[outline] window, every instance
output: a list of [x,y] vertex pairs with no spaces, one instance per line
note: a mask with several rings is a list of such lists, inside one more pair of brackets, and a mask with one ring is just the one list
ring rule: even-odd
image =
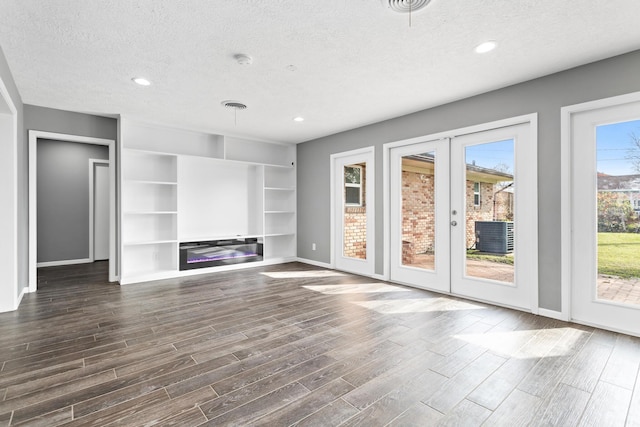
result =
[[473,187],[473,194],[474,206],[479,207],[481,204],[480,182],[474,182]]
[[640,212],[640,199],[634,199],[633,202],[633,207],[635,212]]
[[362,166],[354,165],[344,166],[345,203],[346,206],[363,206],[362,193]]

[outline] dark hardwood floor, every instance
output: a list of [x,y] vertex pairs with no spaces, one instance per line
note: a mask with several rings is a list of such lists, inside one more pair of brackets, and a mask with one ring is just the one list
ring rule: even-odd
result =
[[314,426],[545,425],[640,426],[640,339],[296,263],[119,287],[105,282],[106,262],[86,265],[41,269],[38,293],[26,295],[18,311],[0,315],[0,425],[141,426],[156,425],[205,426]]

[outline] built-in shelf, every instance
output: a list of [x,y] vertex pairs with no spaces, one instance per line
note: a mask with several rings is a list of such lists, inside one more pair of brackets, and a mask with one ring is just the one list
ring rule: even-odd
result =
[[[264,238],[264,264],[288,261],[296,256],[296,192],[295,145],[268,143],[170,128],[137,122],[122,117],[120,125],[122,202],[121,207],[121,282],[127,283],[193,274],[193,271],[179,271],[179,243],[245,238]],[[201,269],[204,272],[244,267],[217,266]]]
[[177,214],[177,211],[128,211],[123,213],[126,215],[166,215]]
[[149,245],[168,243],[176,243],[179,241],[175,240],[151,240],[147,241],[134,241],[124,242],[124,245],[128,246]]
[[293,214],[296,212],[292,211],[265,211],[265,214]]
[[163,185],[176,186],[178,182],[174,181],[173,182],[165,181],[160,181],[140,180],[125,180],[124,183],[126,184],[130,184],[151,185]]

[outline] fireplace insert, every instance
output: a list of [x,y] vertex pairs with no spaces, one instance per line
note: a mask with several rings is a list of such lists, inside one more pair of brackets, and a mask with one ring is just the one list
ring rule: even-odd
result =
[[261,238],[234,238],[208,241],[192,242],[186,242],[180,243],[180,270],[186,270],[200,268],[226,265],[259,261],[263,261],[263,244]]

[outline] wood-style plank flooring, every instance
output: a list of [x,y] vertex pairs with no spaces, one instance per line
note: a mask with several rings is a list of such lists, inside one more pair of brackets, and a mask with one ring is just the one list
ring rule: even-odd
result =
[[640,426],[640,339],[296,263],[119,287],[105,282],[106,262],[78,266],[41,269],[38,293],[26,295],[18,311],[0,315],[0,425],[131,426],[165,425],[186,426],[315,426],[544,425]]

